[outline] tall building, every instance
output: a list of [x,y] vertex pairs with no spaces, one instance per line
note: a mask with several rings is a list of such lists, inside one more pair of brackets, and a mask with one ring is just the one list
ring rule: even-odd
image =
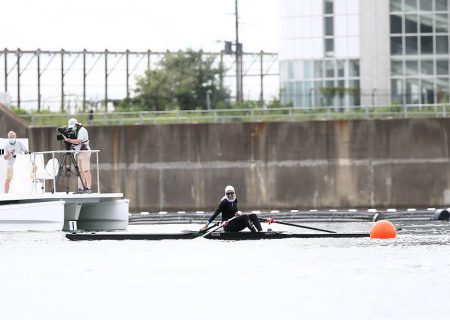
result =
[[297,107],[334,106],[376,106],[396,104],[432,104],[449,102],[449,0],[280,0],[280,25],[281,29],[279,61],[280,61],[281,101],[285,104],[292,104]]

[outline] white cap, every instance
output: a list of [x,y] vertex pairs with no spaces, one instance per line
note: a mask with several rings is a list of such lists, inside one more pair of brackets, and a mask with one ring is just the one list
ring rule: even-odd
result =
[[73,128],[78,122],[75,118],[71,118],[68,122],[68,128]]
[[235,190],[233,186],[229,185],[227,187],[226,185],[225,192],[225,193],[229,191],[235,192]]

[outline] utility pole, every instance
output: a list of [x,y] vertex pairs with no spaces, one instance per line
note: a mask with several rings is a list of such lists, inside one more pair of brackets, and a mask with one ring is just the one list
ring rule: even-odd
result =
[[87,51],[85,48],[83,51],[83,108],[82,106],[83,113],[86,112],[86,80],[87,76],[86,71],[86,59]]
[[61,49],[61,54],[60,52],[61,58],[61,112],[64,112],[64,103],[65,99],[64,84],[64,49]]
[[38,97],[37,95],[38,101],[38,112],[42,111],[41,110],[41,75],[40,56],[40,49],[38,49],[36,53],[37,59],[37,85]]
[[21,86],[20,82],[21,78],[21,71],[20,62],[22,54],[21,50],[19,47],[17,50],[17,106],[19,110],[21,106],[21,90],[20,92]]
[[108,112],[108,75],[109,77],[108,70],[108,51],[109,50],[105,49],[105,61],[104,59],[105,65],[105,99],[104,97],[105,105],[105,112]]
[[240,56],[242,49],[242,47],[240,47],[239,38],[239,25],[238,4],[238,0],[235,0],[235,22],[236,36],[235,49],[236,71],[236,102],[241,102],[242,100],[241,83],[241,79],[240,72],[241,74],[240,61]]

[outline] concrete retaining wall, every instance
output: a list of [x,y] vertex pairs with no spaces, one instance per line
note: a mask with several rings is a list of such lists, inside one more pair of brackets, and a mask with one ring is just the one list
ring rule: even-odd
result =
[[[383,208],[422,207],[432,206],[443,207],[450,203],[449,154],[449,119],[431,119],[425,120],[342,121],[323,122],[261,123],[161,125],[102,127],[89,127],[91,148],[101,149],[100,160],[101,192],[120,191],[132,200],[129,207],[133,210],[214,210],[220,199],[227,184],[235,185],[241,209],[295,209],[367,207]],[[55,128],[31,128],[29,137],[32,150],[41,151],[61,147],[57,141]]]

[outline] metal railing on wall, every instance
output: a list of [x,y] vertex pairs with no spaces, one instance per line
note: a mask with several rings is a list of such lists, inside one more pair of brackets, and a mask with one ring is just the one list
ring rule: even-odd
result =
[[[78,121],[88,125],[131,125],[154,124],[187,123],[211,123],[242,122],[298,121],[324,120],[383,119],[412,118],[445,118],[450,116],[450,104],[442,104],[424,105],[382,106],[349,106],[345,107],[337,106],[306,108],[283,107],[275,108],[220,109],[210,110],[183,110],[128,112],[114,112],[82,113],[71,114],[70,117],[76,117]],[[34,126],[65,125],[68,118],[68,114],[52,115],[37,113],[20,116]]]
[[[85,49],[81,51],[70,51],[62,49],[57,51],[43,50],[13,50],[5,49],[0,51],[0,58],[3,62],[0,66],[0,73],[4,74],[0,82],[0,89],[9,93],[11,102],[16,105],[19,109],[26,104],[29,109],[40,111],[50,105],[58,105],[61,112],[75,105],[84,112],[89,107],[101,105],[106,109],[109,101],[123,99],[130,99],[135,83],[135,77],[144,75],[145,71],[155,68],[162,57],[171,52],[139,51],[112,51],[108,50],[100,51],[90,51]],[[240,74],[232,73],[236,71],[234,57],[221,52],[204,52],[204,56],[213,57],[217,64],[222,63],[225,67],[225,73],[221,75],[221,79],[235,97],[233,81],[237,81],[238,76],[243,86],[243,92],[252,92],[250,99],[263,101],[274,91],[278,97],[278,54],[265,52],[242,53]],[[267,77],[271,78],[275,81],[269,81]]]

